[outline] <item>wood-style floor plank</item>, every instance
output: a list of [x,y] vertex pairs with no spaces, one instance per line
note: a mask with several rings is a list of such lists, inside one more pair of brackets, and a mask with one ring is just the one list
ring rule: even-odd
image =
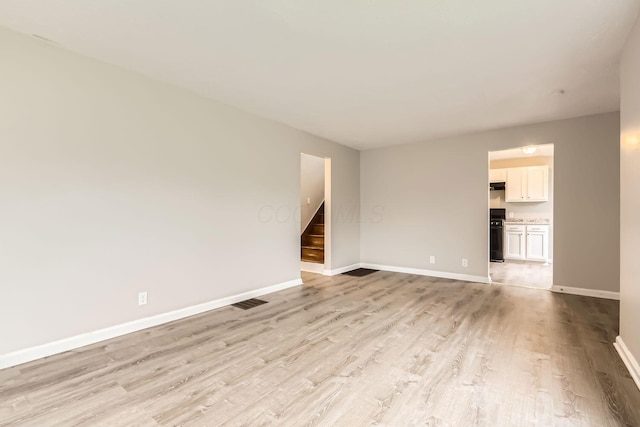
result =
[[0,371],[0,425],[104,425],[115,426],[198,425],[243,426],[279,425],[340,426],[380,425],[485,426],[640,426],[640,394],[612,346],[618,331],[618,302],[552,293],[546,291],[498,285],[477,284],[397,273],[377,272],[363,277],[304,275],[305,285],[261,297],[269,303],[247,310],[227,307],[12,368]]

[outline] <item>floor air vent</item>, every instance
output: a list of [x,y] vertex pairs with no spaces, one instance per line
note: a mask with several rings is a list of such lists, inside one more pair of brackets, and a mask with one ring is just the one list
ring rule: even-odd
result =
[[375,272],[379,270],[377,270],[364,268],[359,268],[342,274],[357,277],[362,277]]
[[267,301],[262,300],[254,298],[246,300],[233,304],[232,305],[232,306],[246,310],[267,303]]

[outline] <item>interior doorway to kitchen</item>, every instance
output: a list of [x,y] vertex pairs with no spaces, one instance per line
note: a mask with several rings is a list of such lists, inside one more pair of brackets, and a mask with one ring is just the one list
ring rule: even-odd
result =
[[489,274],[491,282],[547,289],[553,286],[553,202],[554,148],[552,143],[544,145],[534,145],[499,151],[489,152]]

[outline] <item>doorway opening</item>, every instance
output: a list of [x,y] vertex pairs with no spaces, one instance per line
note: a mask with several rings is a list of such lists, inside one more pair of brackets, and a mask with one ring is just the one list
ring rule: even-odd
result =
[[491,282],[544,289],[551,289],[553,282],[553,200],[554,144],[520,147],[507,150],[489,152],[489,278]]
[[301,152],[300,169],[300,252],[301,271],[323,273],[330,270],[331,250],[331,159],[319,157]]

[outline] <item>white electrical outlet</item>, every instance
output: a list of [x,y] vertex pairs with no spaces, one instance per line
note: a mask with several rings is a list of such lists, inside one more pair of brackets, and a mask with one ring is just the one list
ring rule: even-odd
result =
[[435,256],[430,256],[429,259],[430,264],[435,264],[436,261]]
[[146,291],[144,292],[139,292],[138,297],[138,304],[139,306],[148,304],[147,303],[147,293]]
[[468,260],[463,258],[462,261],[462,267],[468,267]]

